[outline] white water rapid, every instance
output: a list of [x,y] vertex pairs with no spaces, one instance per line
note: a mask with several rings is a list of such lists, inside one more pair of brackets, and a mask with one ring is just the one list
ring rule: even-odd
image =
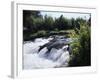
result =
[[24,64],[23,62],[24,69],[28,69],[41,68],[50,68],[61,67],[68,66],[68,64],[70,57],[68,50],[67,52],[67,47],[68,47],[67,45],[62,47],[62,48],[59,49],[53,48],[52,47],[50,51],[48,51],[48,49],[49,48],[45,47],[39,51],[40,47],[41,46],[45,45],[45,44],[50,42],[52,39],[52,38],[45,39],[41,38],[36,38],[34,42],[28,42],[24,43],[24,47],[23,49],[24,55],[22,56],[24,56],[23,60]]

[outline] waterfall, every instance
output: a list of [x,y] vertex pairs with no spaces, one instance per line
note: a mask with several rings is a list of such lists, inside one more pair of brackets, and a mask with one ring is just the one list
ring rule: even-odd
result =
[[45,57],[45,54],[48,50],[46,47],[42,49],[38,54],[40,57]]
[[42,49],[39,51],[41,45],[42,46],[46,44],[47,43],[51,41],[49,40],[53,40],[51,38],[49,39],[50,38],[46,39],[39,38],[37,39],[36,40],[32,42],[28,42],[24,44],[24,56],[23,60],[24,64],[22,65],[24,65],[24,69],[28,69],[41,68],[52,68],[57,67],[68,66],[68,64],[70,57],[68,50],[67,52],[68,45],[66,45],[59,49],[53,48],[50,49],[50,52],[46,46]]
[[62,50],[60,49],[58,50],[54,48],[52,48],[50,52],[50,54],[49,58],[53,60],[54,61],[55,61],[61,56],[62,52]]

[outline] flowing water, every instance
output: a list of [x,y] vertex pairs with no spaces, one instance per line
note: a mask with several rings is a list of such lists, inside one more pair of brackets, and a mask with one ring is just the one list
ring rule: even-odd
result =
[[[24,69],[28,69],[41,68],[50,68],[63,67],[68,66],[68,63],[70,59],[70,56],[68,50],[67,51],[68,45],[65,45],[64,43],[68,42],[68,39],[55,39],[57,40],[52,42],[53,38],[49,38],[51,37],[47,38],[38,38],[33,41],[34,42],[30,41],[24,43],[23,53],[24,51],[24,56],[23,60],[24,64],[23,63]],[[59,45],[63,44],[62,46]],[[41,47],[42,45],[42,49]]]

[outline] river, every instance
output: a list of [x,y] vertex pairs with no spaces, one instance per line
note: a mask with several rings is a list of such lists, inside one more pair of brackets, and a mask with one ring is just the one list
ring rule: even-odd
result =
[[71,40],[70,38],[65,39],[67,38],[64,38],[61,36],[58,37],[57,35],[54,39],[54,37],[44,38],[37,38],[33,41],[28,41],[24,42],[23,47],[23,54],[24,52],[23,57],[23,65],[24,69],[30,69],[45,68],[52,68],[67,67],[68,65],[68,63],[70,59],[70,55],[68,49],[67,51],[68,46],[67,44],[72,41]]

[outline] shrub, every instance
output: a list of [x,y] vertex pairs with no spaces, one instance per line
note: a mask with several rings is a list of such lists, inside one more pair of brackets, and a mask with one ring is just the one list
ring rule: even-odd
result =
[[90,66],[91,64],[91,52],[90,41],[91,43],[90,36],[90,27],[87,25],[83,25],[85,26],[81,25],[80,28],[79,33],[78,31],[79,35],[78,34],[79,38],[77,42],[75,42],[71,43],[71,44],[73,51],[73,55],[74,57],[70,60],[69,65],[70,66]]

